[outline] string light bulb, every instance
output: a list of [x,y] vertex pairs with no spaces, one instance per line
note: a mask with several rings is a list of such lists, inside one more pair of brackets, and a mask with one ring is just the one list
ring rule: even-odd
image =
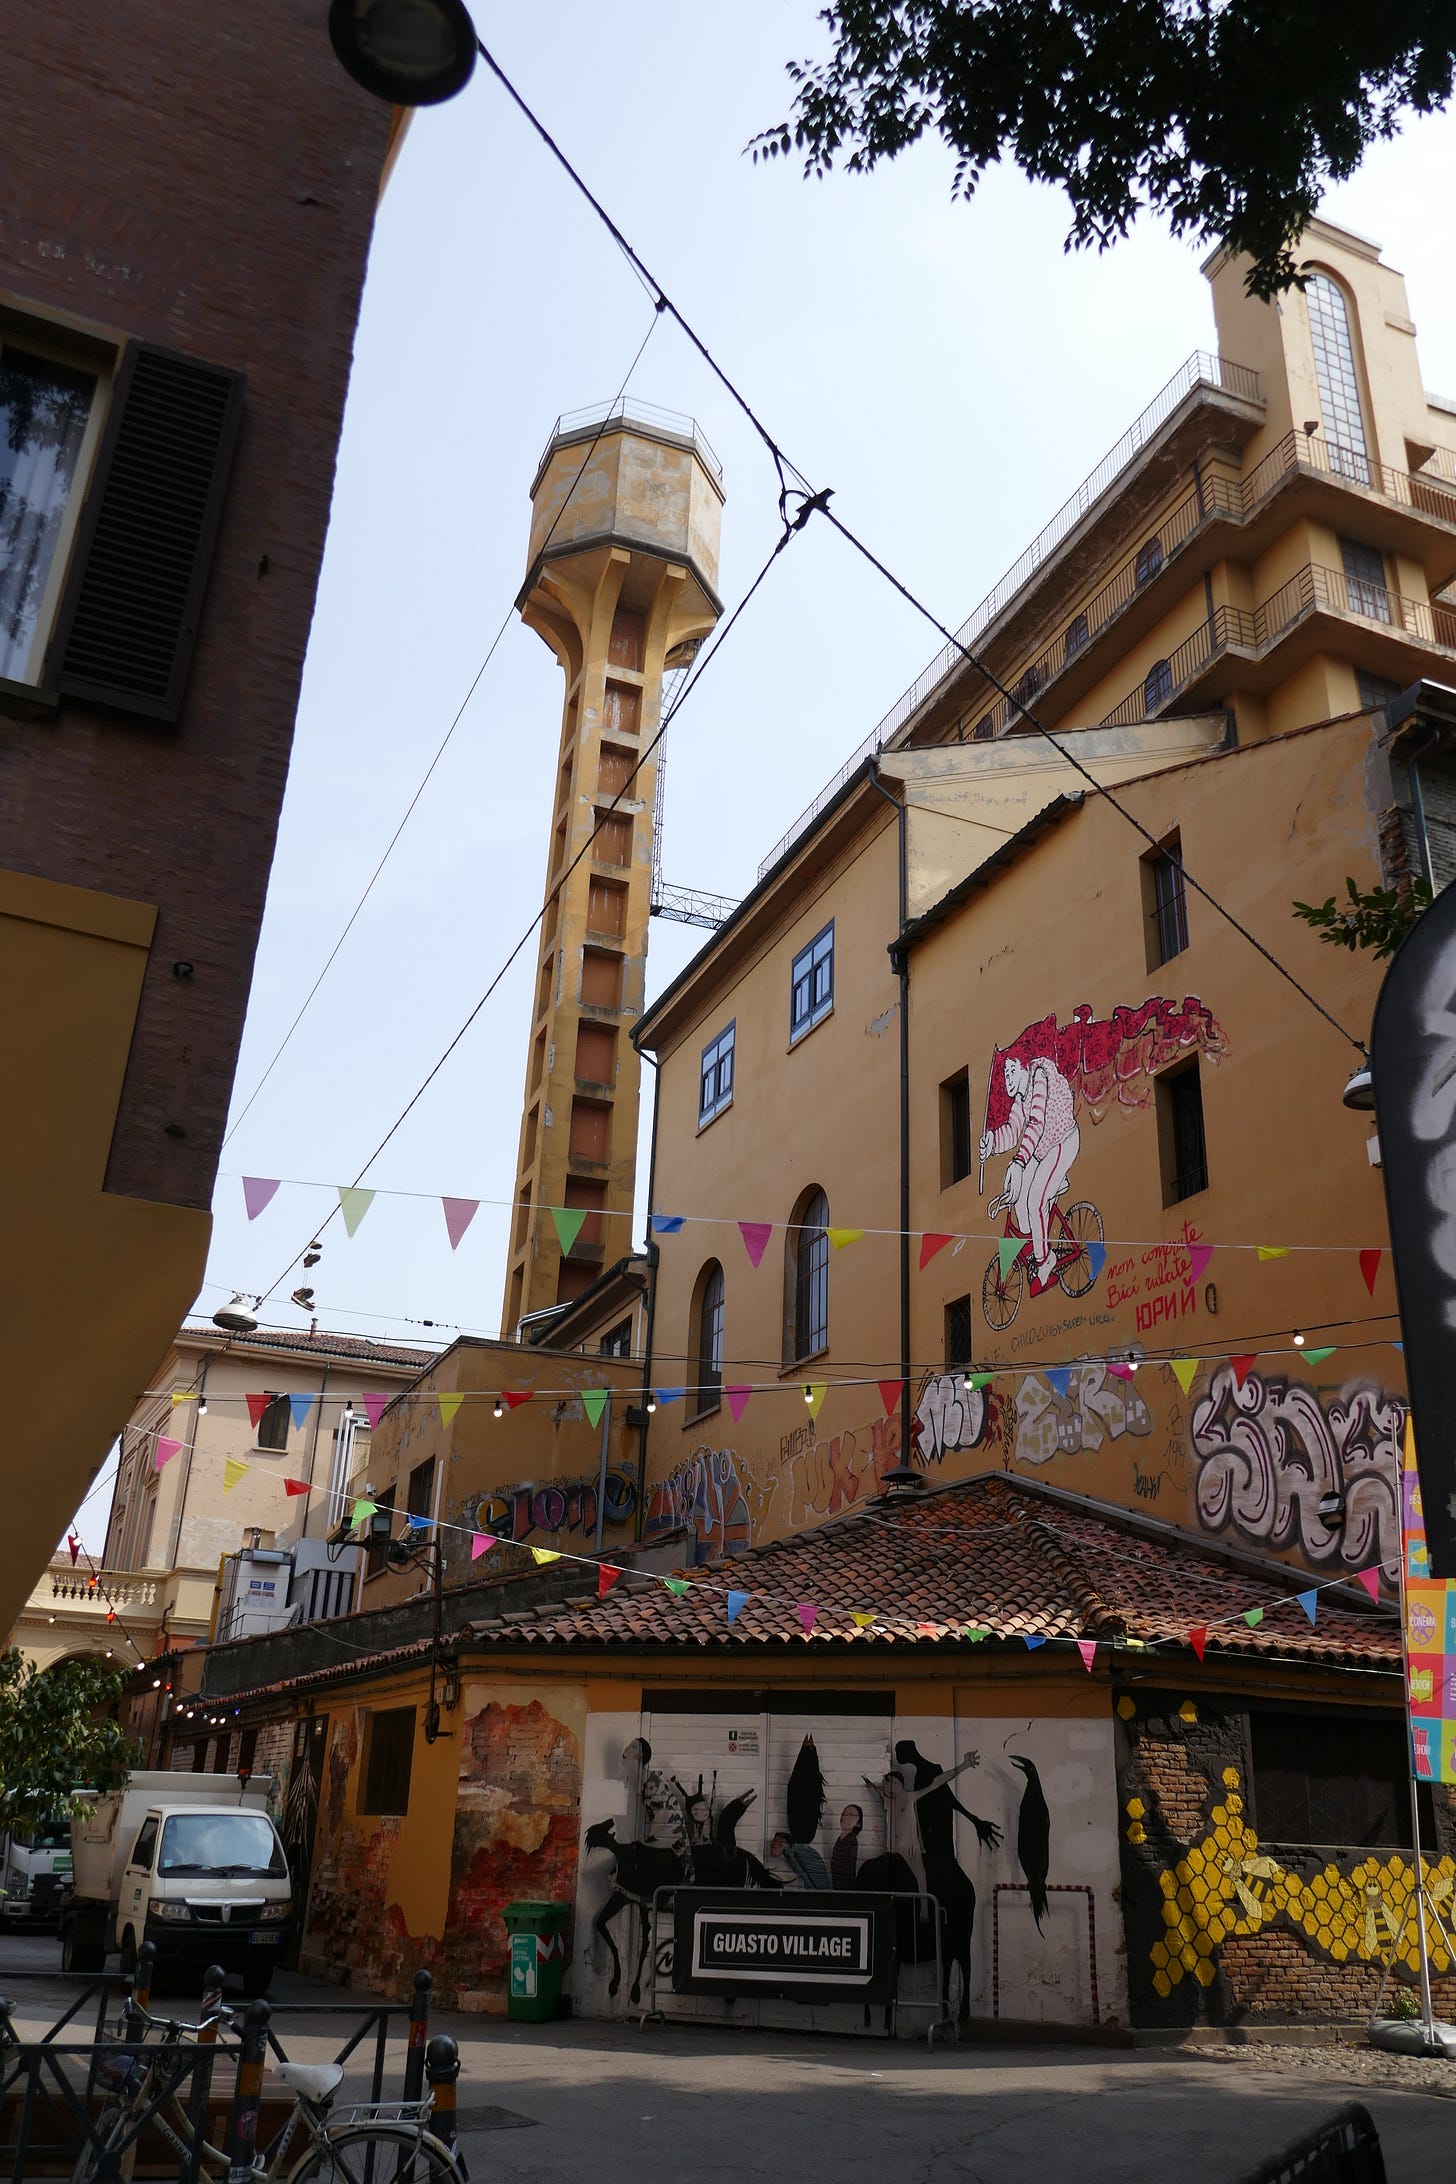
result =
[[968,1368],[963,1375],[963,1389],[968,1394],[973,1392],[971,1371]]
[[1306,1339],[1302,1332],[1296,1330],[1292,1336],[1293,1345],[1297,1348],[1304,1348]]
[[803,1391],[803,1399],[806,1405],[812,1406],[813,1398],[812,1385],[805,1383]]
[[655,1395],[649,1394],[645,1407],[648,1416],[655,1415],[657,1407]]
[[207,1414],[208,1406],[205,1395],[199,1397],[198,1410],[197,1416],[203,1416]]
[[493,1408],[493,1415],[498,1419],[504,1416],[504,1411],[505,1407],[501,1396],[497,1395]]

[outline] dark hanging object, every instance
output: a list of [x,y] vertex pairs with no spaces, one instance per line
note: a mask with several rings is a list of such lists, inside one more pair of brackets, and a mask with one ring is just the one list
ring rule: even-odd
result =
[[1456,892],[1445,888],[1415,924],[1392,960],[1375,1006],[1370,1049],[1384,1188],[1431,1572],[1437,1579],[1456,1578],[1456,1375],[1452,1371],[1452,1334],[1456,1324],[1456,1225],[1452,1181],[1456,1152]]
[[825,1799],[824,1780],[812,1735],[805,1735],[789,1778],[786,1791],[788,1833],[795,1844],[812,1844],[817,1836],[821,1823]]
[[110,411],[83,513],[49,658],[48,681],[64,694],[166,722],[178,720],[239,424],[244,386],[243,375],[140,342],[127,346],[113,389]]
[[1028,1889],[1030,1903],[1039,1934],[1048,1908],[1047,1883],[1049,1867],[1050,1813],[1037,1768],[1030,1759],[1013,1756],[1010,1763],[1024,1773],[1025,1785],[1018,1814],[1017,1855]]

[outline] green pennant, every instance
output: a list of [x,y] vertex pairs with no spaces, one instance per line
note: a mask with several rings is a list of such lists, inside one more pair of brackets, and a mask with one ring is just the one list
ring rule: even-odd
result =
[[376,1194],[373,1189],[337,1186],[340,1206],[348,1236],[352,1239],[370,1208]]
[[350,1523],[351,1528],[366,1520],[376,1513],[378,1505],[371,1500],[360,1498],[354,1502]]
[[969,1386],[972,1391],[980,1390],[992,1382],[996,1376],[993,1372],[973,1372],[969,1377]]
[[599,1423],[604,1409],[607,1403],[610,1390],[603,1388],[595,1388],[582,1391],[582,1401],[590,1424],[595,1428]]
[[961,1636],[970,1643],[977,1643],[989,1636],[991,1632],[989,1627],[976,1624],[968,1624],[962,1629]]
[[691,1591],[691,1581],[681,1578],[667,1577],[662,1580],[666,1589],[676,1597],[682,1597]]
[[1023,1239],[1012,1237],[1003,1237],[997,1241],[997,1254],[1000,1278],[1004,1284],[1023,1247]]
[[552,1207],[550,1210],[563,1256],[569,1254],[579,1234],[587,1216],[586,1209]]
[[1304,1362],[1310,1365],[1314,1365],[1324,1361],[1335,1354],[1335,1346],[1305,1348],[1301,1353]]
[[1260,1608],[1253,1608],[1243,1612],[1242,1618],[1250,1629],[1257,1628],[1264,1618],[1264,1610]]

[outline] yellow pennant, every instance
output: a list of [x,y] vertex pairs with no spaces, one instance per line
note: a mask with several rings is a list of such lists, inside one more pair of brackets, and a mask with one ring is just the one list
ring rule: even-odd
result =
[[825,1231],[833,1249],[840,1250],[861,1239],[865,1233],[862,1228],[828,1226]]
[[1199,1369],[1200,1361],[1192,1358],[1176,1358],[1168,1361],[1170,1368],[1184,1393],[1188,1393]]
[[877,1619],[875,1613],[854,1611],[851,1618],[858,1629],[867,1629],[873,1625]]
[[811,1417],[816,1419],[827,1392],[827,1383],[811,1382],[806,1385],[806,1401]]
[[537,1565],[549,1564],[561,1558],[558,1552],[533,1546],[530,1550]]
[[235,1458],[226,1458],[224,1465],[224,1492],[230,1492],[239,1482],[251,1467],[245,1462]]
[[463,1393],[439,1393],[436,1398],[441,1415],[442,1423],[447,1427],[451,1424],[462,1404],[464,1399]]
[[190,1391],[172,1391],[171,1400],[173,1406],[183,1402],[198,1400],[196,1390]]
[[1256,1247],[1257,1259],[1262,1262],[1278,1259],[1289,1255],[1288,1247],[1261,1247]]

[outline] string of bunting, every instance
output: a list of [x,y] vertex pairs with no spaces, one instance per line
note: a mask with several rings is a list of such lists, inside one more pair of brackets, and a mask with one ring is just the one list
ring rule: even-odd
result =
[[[482,1205],[514,1209],[525,1201],[324,1184],[309,1180],[241,1176],[247,1220],[256,1221],[283,1187],[327,1190],[335,1194],[349,1238],[354,1237],[377,1197],[429,1199],[440,1203],[451,1250],[457,1249]],[[1368,1292],[1373,1296],[1384,1247],[1291,1243],[1195,1242],[1159,1237],[1092,1241],[1086,1245],[1096,1280],[1111,1249],[1160,1249],[1189,1255],[1188,1283],[1197,1283],[1207,1271],[1216,1250],[1254,1253],[1259,1263],[1270,1263],[1300,1252],[1355,1256]],[[827,1225],[825,1232],[832,1249],[842,1251],[870,1236],[896,1238],[907,1234],[920,1240],[919,1267],[923,1272],[942,1251],[978,1241],[995,1242],[1003,1280],[1025,1246],[1025,1238],[990,1229],[946,1232],[853,1225]],[[698,1214],[655,1212],[649,1215],[650,1231],[659,1236],[679,1234],[688,1224],[737,1228],[752,1266],[759,1268],[777,1226],[787,1231],[797,1225]],[[635,1219],[632,1208],[548,1207],[562,1253],[569,1254],[588,1218]]]

